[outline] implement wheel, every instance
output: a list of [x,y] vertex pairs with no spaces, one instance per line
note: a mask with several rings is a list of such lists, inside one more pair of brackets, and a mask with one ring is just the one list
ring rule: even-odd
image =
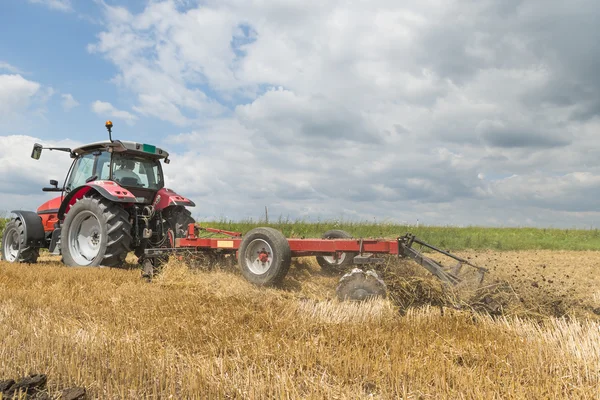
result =
[[239,251],[238,262],[243,276],[251,283],[261,286],[279,284],[287,274],[291,263],[291,252],[288,241],[282,233],[272,228],[256,228],[247,233],[242,240]]
[[[353,260],[357,253],[339,253],[328,256],[316,256],[317,263],[320,265],[323,270],[328,272],[345,270],[349,267],[355,265]],[[329,230],[322,235],[322,238],[327,239],[351,239],[352,237],[349,233],[342,230]]]
[[2,240],[2,260],[10,262],[29,263],[36,263],[39,256],[39,248],[26,247],[26,240],[23,222],[18,218],[12,220],[6,224]]

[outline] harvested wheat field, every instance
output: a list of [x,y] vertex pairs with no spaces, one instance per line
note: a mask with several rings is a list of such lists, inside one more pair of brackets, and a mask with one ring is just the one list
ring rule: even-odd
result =
[[151,284],[140,280],[139,270],[69,268],[49,256],[36,265],[0,264],[0,377],[17,377],[32,373],[48,374],[48,393],[57,397],[63,387],[84,386],[91,398],[111,399],[170,398],[177,399],[200,398],[419,399],[596,398],[600,397],[600,273],[600,252],[534,251],[510,252],[462,252],[458,254],[492,270],[480,291],[466,285],[450,293],[413,263],[391,260],[381,272],[388,284],[389,299],[360,303],[337,303],[334,290],[340,275],[324,274],[312,260],[304,259],[294,263],[282,289],[258,288],[247,283],[235,270],[193,271],[173,260]]

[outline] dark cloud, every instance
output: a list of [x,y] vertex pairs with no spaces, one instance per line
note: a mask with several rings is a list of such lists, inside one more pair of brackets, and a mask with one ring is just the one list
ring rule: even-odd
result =
[[568,137],[562,137],[549,132],[545,134],[526,130],[491,128],[485,130],[482,134],[482,138],[487,145],[505,148],[540,148],[563,147],[569,145],[570,141]]

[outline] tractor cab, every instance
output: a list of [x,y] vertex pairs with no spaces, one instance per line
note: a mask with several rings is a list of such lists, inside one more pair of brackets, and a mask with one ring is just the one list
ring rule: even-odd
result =
[[91,182],[98,181],[111,181],[132,193],[136,198],[136,203],[151,203],[157,191],[164,187],[164,178],[160,160],[164,160],[168,163],[168,152],[151,145],[126,141],[110,141],[89,144],[73,150],[75,160],[65,181],[64,190],[65,194]]
[[135,198],[135,203],[151,203],[156,193],[164,187],[164,178],[160,160],[167,164],[170,162],[168,152],[153,145],[129,141],[113,140],[111,133],[113,124],[109,121],[105,124],[109,132],[109,140],[88,144],[75,149],[65,148],[43,147],[39,144],[35,143],[31,157],[39,160],[43,149],[54,150],[69,152],[71,157],[75,159],[67,174],[63,187],[59,187],[56,180],[50,180],[51,187],[42,188],[47,192],[63,192],[60,201],[73,190],[77,190],[91,182],[102,184],[113,182],[123,189],[128,189]]

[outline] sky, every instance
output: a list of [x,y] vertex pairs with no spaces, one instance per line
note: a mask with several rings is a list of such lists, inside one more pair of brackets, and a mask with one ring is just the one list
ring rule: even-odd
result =
[[170,151],[172,163],[164,166],[167,186],[197,203],[193,213],[197,220],[262,218],[266,205],[272,218],[361,221],[437,225],[522,226],[596,228],[600,227],[600,51],[600,3],[593,0],[426,0],[416,1],[392,0],[347,1],[329,0],[2,0],[0,32],[0,213],[16,209],[34,209],[53,196],[40,190],[52,178],[62,183],[72,160],[65,153],[45,151],[40,160],[30,159],[32,144],[71,146],[106,139],[105,120],[113,120],[113,138],[154,144]]

